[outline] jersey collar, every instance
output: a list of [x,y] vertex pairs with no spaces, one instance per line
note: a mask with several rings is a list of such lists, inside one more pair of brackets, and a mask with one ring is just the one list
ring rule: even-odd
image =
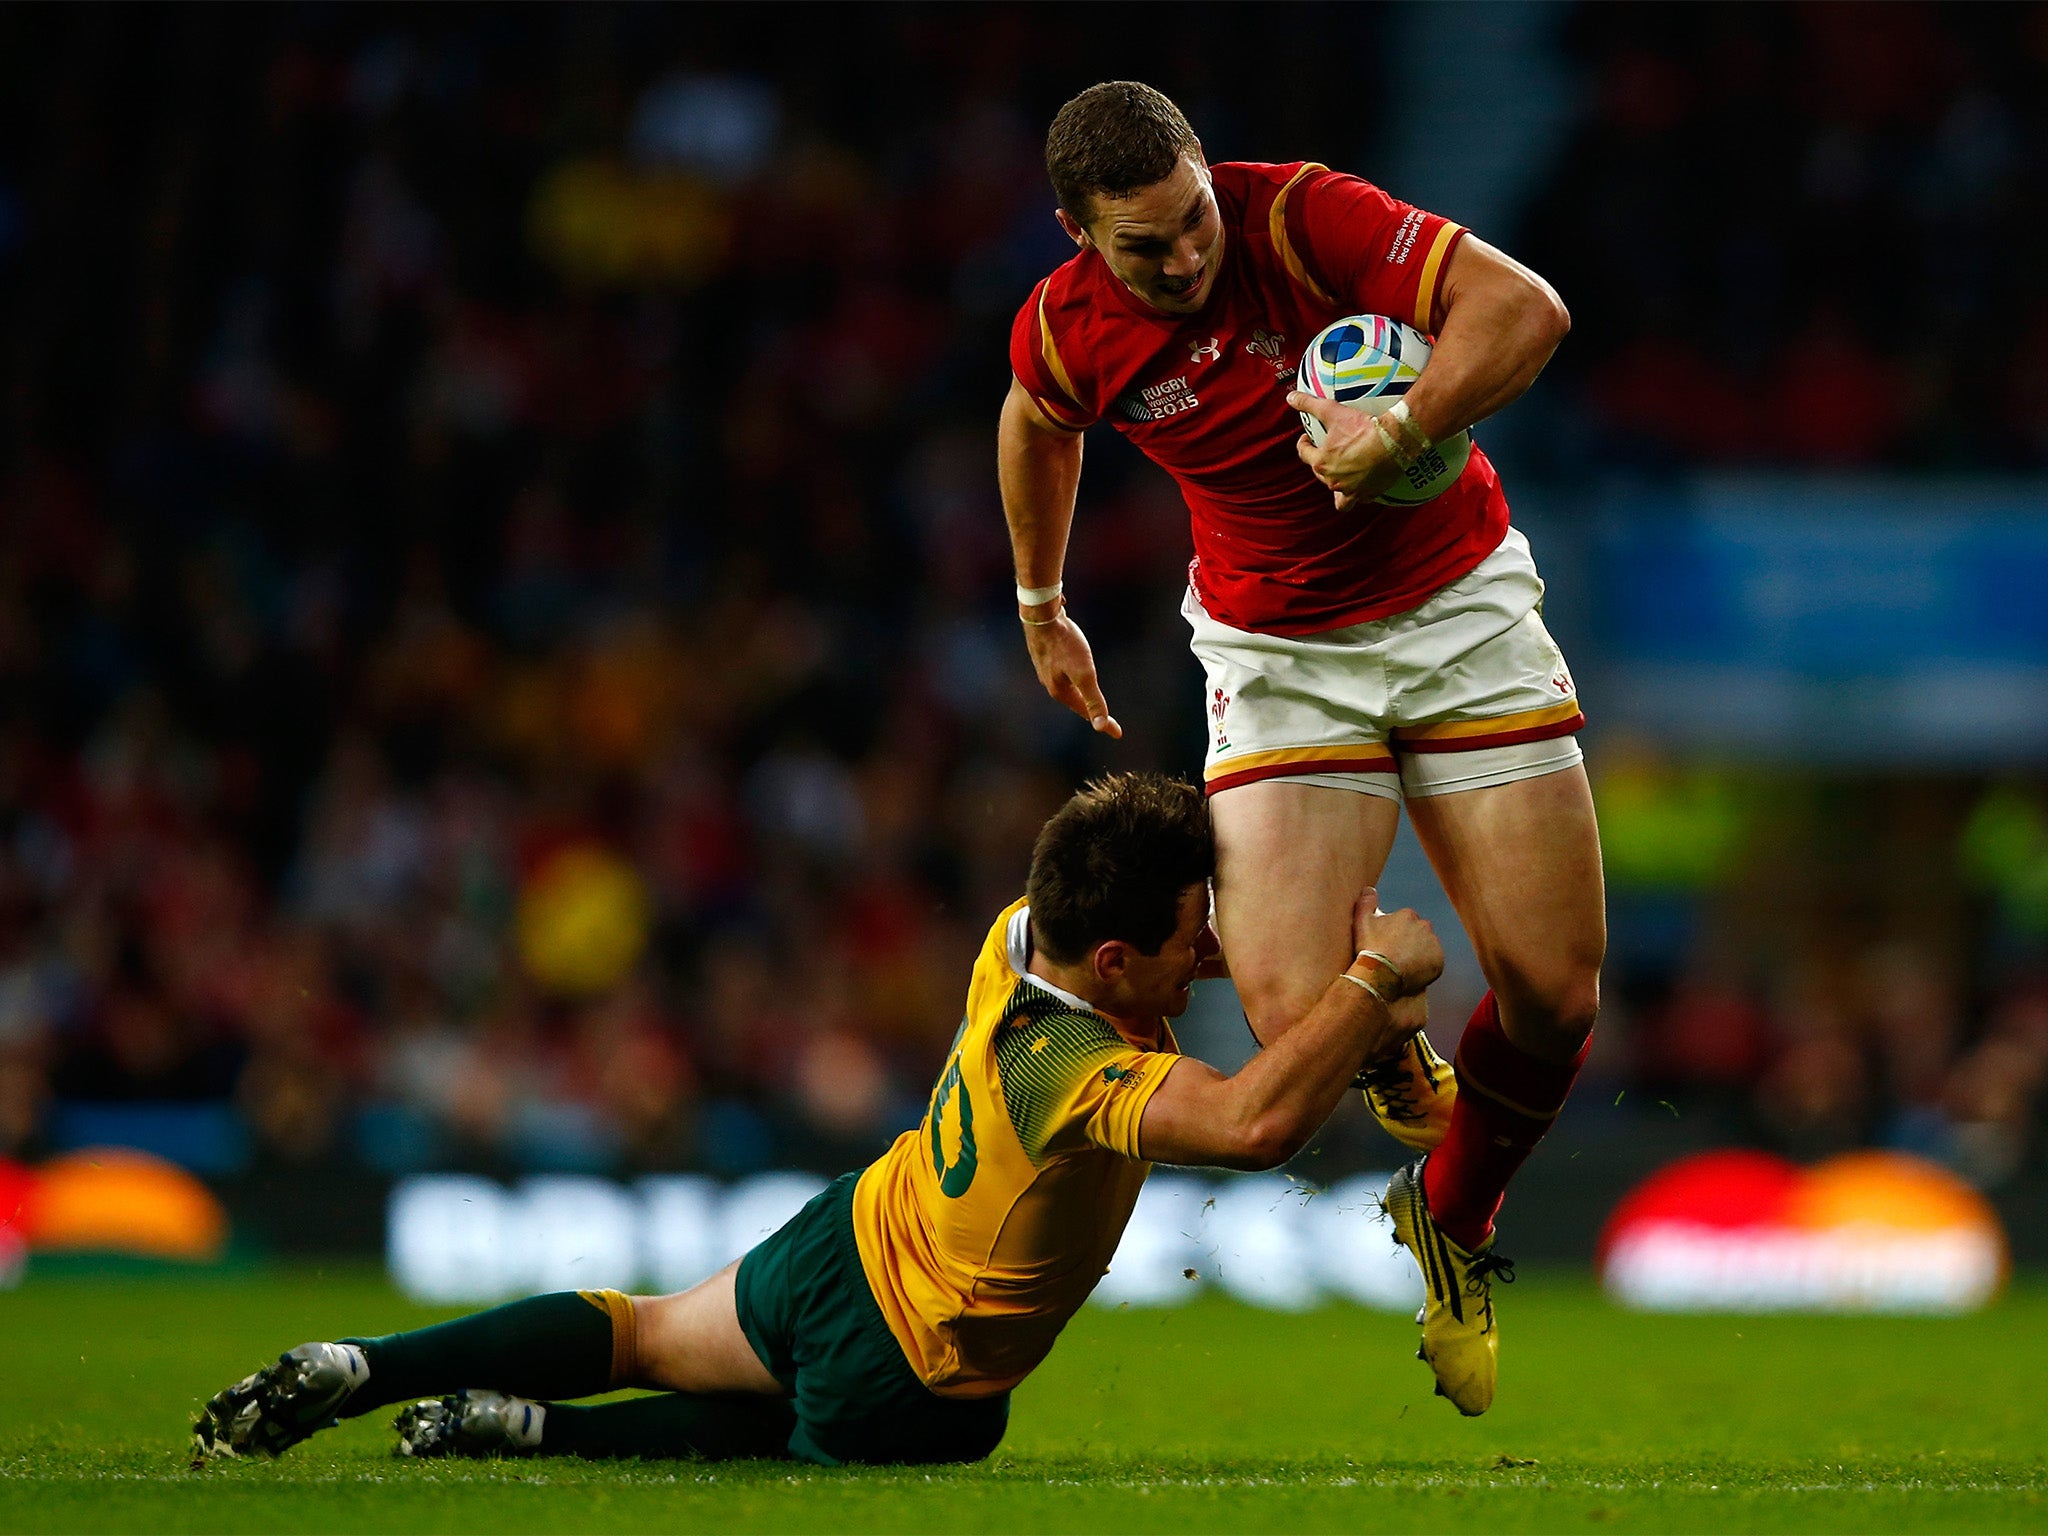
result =
[[1157,1021],[1151,1036],[1133,1039],[1124,1027],[1083,998],[1071,993],[1028,971],[1031,954],[1029,906],[1018,907],[1008,920],[1005,933],[1006,960],[1019,979],[1077,1009],[1105,1019],[1127,1040],[1143,1049],[1159,1049],[1163,1041],[1168,1049],[1174,1048],[1168,1024],[1163,1018]]
[[1088,1001],[1028,972],[1031,950],[1029,923],[1029,908],[1027,904],[1018,908],[1010,918],[1005,934],[1006,957],[1011,968],[1019,977],[1039,989],[1084,1012],[1095,1013],[1100,1012]]

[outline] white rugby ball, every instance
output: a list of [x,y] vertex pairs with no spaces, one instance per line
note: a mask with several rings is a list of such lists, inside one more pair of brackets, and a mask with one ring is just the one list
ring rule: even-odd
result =
[[[1421,373],[1431,354],[1430,345],[1416,329],[1384,315],[1355,315],[1335,322],[1320,331],[1304,352],[1298,368],[1299,390],[1377,415],[1401,398]],[[1395,505],[1417,505],[1432,500],[1456,482],[1465,469],[1471,453],[1470,430],[1462,430],[1432,447],[1376,500]],[[1308,413],[1300,413],[1311,442],[1321,445],[1326,434],[1323,425]]]

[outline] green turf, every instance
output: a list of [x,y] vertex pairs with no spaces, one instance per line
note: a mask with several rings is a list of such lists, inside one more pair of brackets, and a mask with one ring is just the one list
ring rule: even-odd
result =
[[183,1427],[197,1401],[271,1354],[307,1338],[389,1329],[428,1319],[369,1275],[303,1273],[226,1279],[36,1277],[0,1299],[0,1531],[138,1531],[1029,1530],[1078,1531],[1533,1530],[2048,1530],[2048,1464],[2038,1388],[2048,1361],[2048,1288],[2035,1281],[1984,1315],[1961,1320],[1648,1318],[1611,1310],[1585,1281],[1534,1274],[1500,1295],[1505,1343],[1502,1396],[1491,1415],[1466,1422],[1430,1395],[1407,1320],[1340,1307],[1284,1318],[1208,1298],[1173,1313],[1086,1311],[1017,1399],[1010,1438],[988,1465],[967,1469],[830,1471],[777,1464],[394,1463],[382,1414],[329,1432],[278,1462],[186,1469]]

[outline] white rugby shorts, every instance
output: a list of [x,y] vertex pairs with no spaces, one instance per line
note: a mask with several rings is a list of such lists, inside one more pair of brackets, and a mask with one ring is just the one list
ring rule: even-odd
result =
[[1210,794],[1252,782],[1276,779],[1338,787],[1395,799],[1477,789],[1561,771],[1583,761],[1574,735],[1584,724],[1570,670],[1539,616],[1544,589],[1525,537],[1511,527],[1501,544],[1472,571],[1405,613],[1301,637],[1241,631],[1209,617],[1190,586],[1183,604],[1195,654],[1206,670],[1209,728],[1204,780]]

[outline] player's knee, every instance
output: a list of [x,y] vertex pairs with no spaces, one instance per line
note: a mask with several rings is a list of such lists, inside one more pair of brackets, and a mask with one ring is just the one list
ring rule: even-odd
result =
[[1549,1060],[1575,1055],[1591,1034],[1599,1009],[1599,982],[1596,968],[1577,968],[1548,975],[1525,977],[1506,1000],[1503,1023],[1516,1043]]
[[1592,1032],[1598,1015],[1600,1001],[1598,971],[1588,971],[1573,977],[1559,992],[1550,1011],[1552,1027],[1560,1042],[1570,1042],[1574,1049],[1583,1044]]

